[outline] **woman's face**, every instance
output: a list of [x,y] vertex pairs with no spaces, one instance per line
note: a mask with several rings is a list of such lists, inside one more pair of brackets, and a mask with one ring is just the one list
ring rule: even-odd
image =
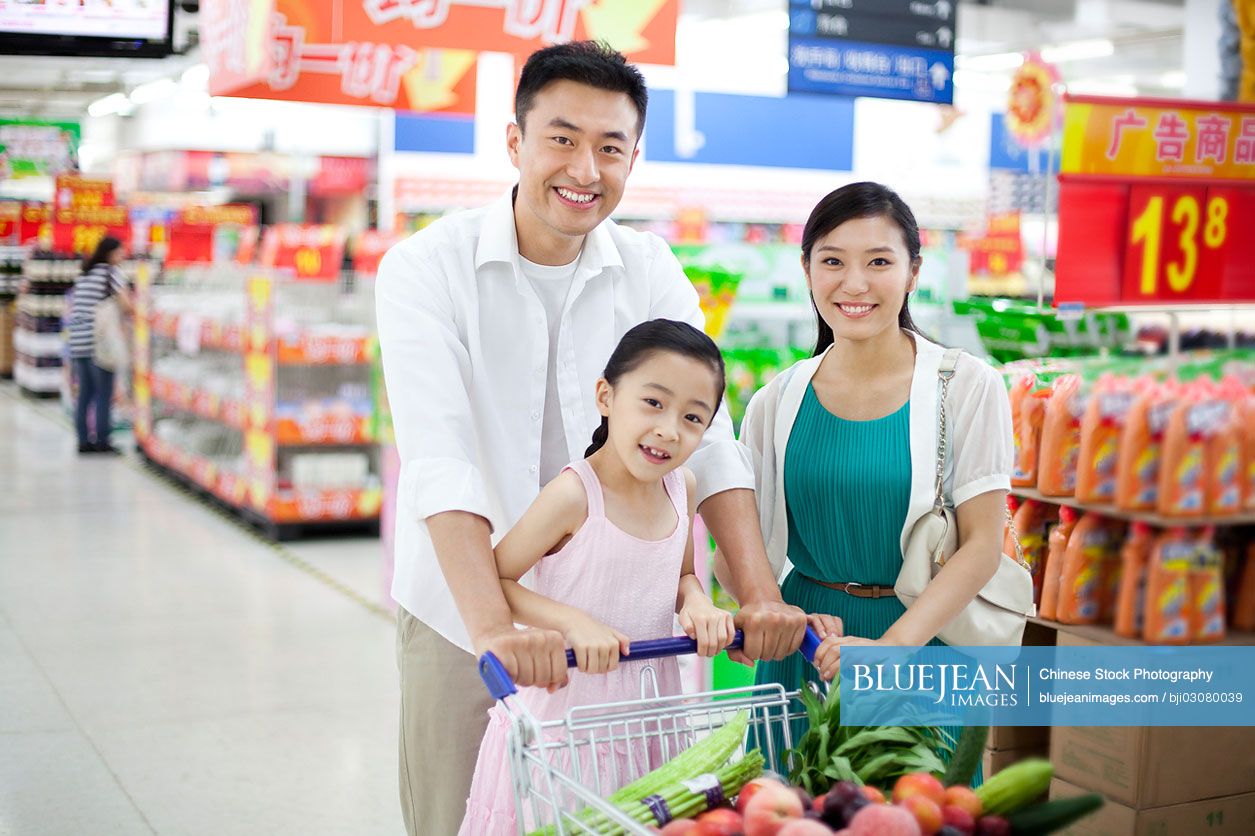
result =
[[916,287],[919,263],[911,261],[901,228],[890,218],[885,215],[848,220],[820,238],[803,264],[810,290],[819,314],[832,330],[835,337],[859,341],[873,338],[888,329],[898,327],[898,318],[907,294]]
[[125,257],[125,251],[123,247],[118,247],[109,254],[108,259],[109,263],[116,266],[122,263]]

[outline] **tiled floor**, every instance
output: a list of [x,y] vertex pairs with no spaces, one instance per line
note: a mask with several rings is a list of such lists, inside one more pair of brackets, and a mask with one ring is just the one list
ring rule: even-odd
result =
[[77,457],[68,423],[55,404],[25,400],[10,383],[0,383],[0,834],[303,834],[402,834],[396,793],[396,680],[392,624],[361,602],[384,603],[378,539],[329,540],[272,548],[141,468],[134,458]]

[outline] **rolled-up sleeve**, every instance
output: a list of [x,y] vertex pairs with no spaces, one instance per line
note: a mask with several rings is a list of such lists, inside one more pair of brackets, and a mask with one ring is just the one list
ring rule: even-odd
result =
[[[698,505],[714,494],[737,488],[754,489],[754,467],[748,451],[735,440],[725,398],[699,445],[687,464],[696,477],[696,496]],[[649,318],[662,318],[683,321],[704,331],[704,318],[696,291],[664,241],[651,235],[654,251],[650,274],[650,286],[654,297]]]
[[1013,455],[1013,443],[1009,400],[1005,386],[998,372],[983,362],[965,357],[966,364],[956,370],[956,383],[962,376],[972,382],[960,392],[955,392],[950,401],[955,414],[949,425],[953,428],[953,463],[951,500],[955,507],[980,494],[997,490],[1009,490]]
[[465,511],[490,519],[487,495],[474,434],[468,385],[471,377],[470,357],[456,330],[456,319],[447,276],[437,263],[416,249],[412,238],[392,247],[381,261],[375,289],[379,340],[383,369],[401,467],[398,495],[398,513],[420,520],[445,511]]

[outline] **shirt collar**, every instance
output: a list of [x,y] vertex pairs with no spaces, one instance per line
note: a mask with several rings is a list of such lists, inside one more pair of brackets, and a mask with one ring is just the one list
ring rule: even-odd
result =
[[[477,269],[491,262],[499,262],[518,265],[519,251],[514,216],[514,203],[517,186],[505,194],[488,208],[475,253],[475,264]],[[580,265],[579,272],[587,276],[594,276],[611,267],[623,268],[623,260],[606,223],[602,222],[586,236],[579,260]]]

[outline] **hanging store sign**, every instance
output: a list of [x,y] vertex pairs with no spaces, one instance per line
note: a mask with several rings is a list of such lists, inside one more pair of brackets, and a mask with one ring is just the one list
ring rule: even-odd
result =
[[36,120],[0,118],[0,180],[39,176],[53,176],[75,169],[82,128],[77,122],[55,122]]
[[219,261],[227,261],[239,250],[239,242],[244,230],[252,228],[257,222],[258,214],[256,207],[249,205],[221,205],[208,207],[188,207],[179,211],[169,226],[166,259],[166,264],[205,263]]
[[1056,126],[1058,107],[1055,85],[1059,83],[1060,77],[1055,67],[1042,61],[1038,54],[1030,54],[1025,62],[1018,68],[1013,77],[1008,97],[1005,125],[1009,134],[1024,147],[1035,147],[1048,138]]
[[58,208],[53,211],[52,236],[52,249],[60,254],[90,255],[105,236],[112,236],[126,244],[130,242],[131,232],[129,214],[126,207],[104,205],[73,208]]
[[953,86],[956,2],[945,0],[789,0],[788,91],[913,100],[949,104],[953,102]]
[[55,190],[55,204],[58,209],[75,208],[91,208],[116,205],[112,180],[87,178],[76,175],[64,174],[56,177]]
[[339,276],[344,254],[344,236],[337,226],[329,225],[277,224],[266,229],[261,246],[261,262],[263,266],[292,271],[297,279],[309,281],[335,281]]
[[1255,228],[1255,106],[1247,104],[1109,98],[1065,97],[1064,142],[1061,167],[1056,301],[1111,304],[1255,301],[1255,262],[1245,250],[1244,231]]

